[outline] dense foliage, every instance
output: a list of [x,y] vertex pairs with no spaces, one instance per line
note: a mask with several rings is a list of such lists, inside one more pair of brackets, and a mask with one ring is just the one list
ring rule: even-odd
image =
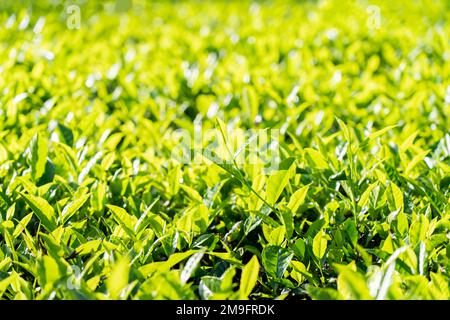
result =
[[[449,299],[450,217],[450,9],[448,1],[187,1],[5,1],[0,6],[0,295],[2,299],[273,299]],[[243,136],[244,130],[279,132],[277,169],[267,170],[264,161],[247,158],[230,162],[231,156],[246,150],[246,143],[237,151],[227,145]],[[218,129],[221,135],[201,137],[201,146],[222,139],[220,157],[182,161],[172,152],[180,145],[179,130],[193,134],[198,129]]]

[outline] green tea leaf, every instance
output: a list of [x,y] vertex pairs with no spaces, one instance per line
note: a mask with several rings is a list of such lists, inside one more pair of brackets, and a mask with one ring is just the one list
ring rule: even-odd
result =
[[91,194],[85,194],[78,197],[71,202],[65,206],[61,214],[63,223],[67,222],[84,204],[89,198]]
[[280,196],[284,189],[288,183],[291,176],[291,170],[279,170],[281,171],[276,171],[271,174],[267,180],[266,200],[269,204],[274,205]]
[[36,134],[33,138],[31,142],[30,148],[31,160],[30,158],[31,166],[31,171],[33,180],[36,181],[44,174],[47,160],[48,151],[48,147],[47,142],[40,134]]
[[339,292],[333,289],[329,288],[321,288],[310,286],[308,286],[307,290],[312,299],[317,300],[341,300],[343,299]]
[[327,241],[326,235],[323,231],[319,231],[315,236],[313,240],[313,252],[315,256],[319,259],[322,259],[326,252],[328,239]]
[[287,206],[291,211],[291,212],[296,213],[299,207],[304,203],[309,187],[309,185],[307,185],[303,187],[294,192],[290,198],[289,202]]
[[272,276],[278,278],[282,278],[294,254],[290,250],[277,246],[269,246],[263,249],[262,256],[262,263],[267,273]]
[[413,245],[419,242],[420,241],[425,241],[426,239],[427,234],[429,226],[429,222],[427,218],[423,215],[421,215],[418,219],[413,222],[412,223],[409,230],[409,239],[411,244]]
[[112,299],[116,299],[120,298],[121,293],[127,285],[129,277],[129,272],[130,268],[128,258],[122,257],[114,264],[112,268],[111,273],[107,281],[107,286],[109,294]]
[[197,252],[190,257],[186,263],[185,267],[184,268],[181,273],[180,278],[181,283],[184,284],[188,281],[192,274],[195,270],[200,262],[204,254],[204,252]]
[[346,266],[338,266],[339,275],[337,281],[338,291],[341,296],[345,299],[354,300],[368,300],[373,299],[368,288],[365,280],[363,276]]
[[21,195],[33,211],[40,221],[46,230],[50,232],[57,228],[57,224],[56,219],[56,215],[52,207],[45,199],[35,196],[28,194],[21,193]]
[[192,255],[198,252],[198,250],[190,250],[185,252],[172,254],[167,261],[155,262],[148,264],[145,265],[139,268],[139,271],[144,275],[148,275],[158,270],[161,271],[166,271],[170,269],[177,264],[186,259]]
[[128,214],[124,209],[113,205],[107,205],[107,207],[112,213],[114,218],[119,224],[129,237],[132,238],[134,237],[134,231],[133,227],[137,222],[137,218]]
[[256,284],[258,279],[259,267],[259,263],[257,257],[253,256],[249,262],[243,267],[242,272],[240,283],[239,291],[240,299],[245,299],[249,296]]

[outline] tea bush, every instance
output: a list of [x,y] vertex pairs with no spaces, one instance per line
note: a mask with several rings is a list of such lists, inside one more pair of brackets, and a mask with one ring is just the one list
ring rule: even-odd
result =
[[[0,298],[6,299],[449,299],[450,215],[450,7],[448,1],[204,1],[5,1],[0,6]],[[250,140],[266,133],[277,133],[275,140],[263,145],[276,154],[269,166],[263,158],[249,156]],[[207,156],[201,150],[214,144],[214,154]],[[188,157],[179,158],[177,151],[188,151]],[[182,141],[180,132],[192,138]]]

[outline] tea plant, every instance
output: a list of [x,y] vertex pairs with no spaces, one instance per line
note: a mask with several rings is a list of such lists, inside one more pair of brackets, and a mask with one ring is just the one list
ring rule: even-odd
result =
[[[204,1],[135,1],[119,4],[115,1],[6,1],[0,4],[0,295],[5,299],[449,299],[450,217],[450,9],[448,1]],[[277,133],[276,141],[267,140],[262,146],[276,155],[270,162],[249,150],[266,133]]]

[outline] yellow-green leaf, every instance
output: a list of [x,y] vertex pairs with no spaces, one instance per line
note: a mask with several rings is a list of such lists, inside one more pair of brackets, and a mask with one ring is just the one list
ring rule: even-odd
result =
[[309,184],[299,189],[291,196],[288,204],[287,207],[295,214],[299,207],[304,203],[309,187]]
[[48,147],[47,142],[39,133],[33,137],[30,148],[31,158],[31,171],[33,180],[36,181],[43,175],[45,171],[45,166],[47,161]]
[[112,299],[116,299],[120,298],[120,294],[125,287],[127,286],[129,277],[129,272],[130,268],[128,258],[122,257],[114,264],[112,268],[111,273],[107,281],[107,286],[109,294]]
[[61,214],[63,222],[64,223],[70,219],[83,205],[88,199],[90,196],[90,194],[85,194],[78,197],[71,202],[65,206]]
[[35,196],[28,194],[21,193],[21,195],[33,211],[40,221],[46,230],[50,232],[57,228],[57,224],[56,219],[56,215],[52,207],[45,199]]
[[253,256],[249,262],[243,267],[242,272],[239,291],[240,299],[247,299],[250,294],[255,286],[257,282],[259,270],[259,263],[257,257]]
[[323,258],[325,254],[327,247],[327,243],[328,241],[326,235],[322,230],[316,234],[313,240],[313,252],[315,256],[319,259]]
[[292,171],[290,170],[282,170],[276,171],[271,174],[267,180],[266,199],[267,202],[272,205],[276,203],[281,194],[288,183],[291,176]]

